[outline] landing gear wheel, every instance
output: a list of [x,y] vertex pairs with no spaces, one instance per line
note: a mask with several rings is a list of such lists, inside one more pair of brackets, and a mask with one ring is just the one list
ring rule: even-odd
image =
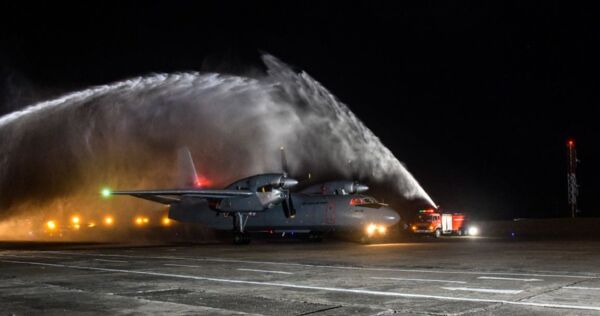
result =
[[368,244],[372,243],[372,239],[368,236],[366,235],[362,235],[359,240],[360,243],[363,244]]
[[436,239],[441,237],[441,233],[440,229],[436,229],[433,235],[434,239],[435,237]]
[[322,242],[323,238],[321,234],[314,233],[310,233],[308,236],[308,241],[313,242]]
[[238,233],[235,233],[233,239],[233,243],[237,245],[245,245],[250,243],[251,239],[246,235]]

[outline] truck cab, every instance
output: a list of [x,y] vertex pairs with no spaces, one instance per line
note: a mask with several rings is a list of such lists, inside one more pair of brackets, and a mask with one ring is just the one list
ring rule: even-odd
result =
[[441,215],[433,209],[428,209],[426,210],[420,210],[411,222],[410,227],[411,232],[415,234],[426,235],[430,235],[436,237],[436,238],[441,236]]

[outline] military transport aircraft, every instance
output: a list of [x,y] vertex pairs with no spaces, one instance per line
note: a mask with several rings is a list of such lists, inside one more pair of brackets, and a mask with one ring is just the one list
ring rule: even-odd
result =
[[362,242],[385,235],[387,228],[400,222],[400,215],[385,204],[377,202],[374,198],[360,194],[369,188],[355,181],[332,181],[310,186],[298,192],[292,193],[290,189],[299,183],[288,176],[285,153],[281,147],[281,156],[283,172],[258,174],[237,181],[220,190],[198,188],[197,183],[197,175],[190,151],[186,148],[181,148],[178,154],[180,171],[178,189],[165,189],[109,192],[113,195],[129,195],[170,206],[168,216],[175,221],[200,223],[217,230],[233,230],[235,244],[246,244],[250,242],[249,233],[293,234],[304,234],[313,240],[320,240],[324,233],[335,231],[358,233]]

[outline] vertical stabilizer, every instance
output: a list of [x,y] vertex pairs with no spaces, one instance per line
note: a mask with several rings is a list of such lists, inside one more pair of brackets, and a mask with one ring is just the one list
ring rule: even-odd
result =
[[196,171],[190,151],[187,147],[183,147],[178,150],[178,172],[177,184],[178,188],[191,188],[197,186],[197,175]]

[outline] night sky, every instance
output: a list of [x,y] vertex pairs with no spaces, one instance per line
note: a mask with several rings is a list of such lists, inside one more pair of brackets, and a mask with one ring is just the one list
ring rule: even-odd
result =
[[469,211],[488,218],[541,217],[567,216],[566,141],[571,137],[576,140],[579,157],[580,208],[583,216],[600,216],[595,201],[600,185],[596,180],[600,167],[598,94],[600,71],[600,21],[597,10],[554,1],[530,2],[462,2],[353,2],[349,5],[284,1],[278,2],[223,1],[99,2],[91,5],[19,3],[0,5],[0,112],[4,114],[31,103],[85,87],[150,73],[198,70],[213,70],[236,73],[260,69],[260,52],[267,52],[310,74],[350,107],[411,171],[436,202],[445,208]]

